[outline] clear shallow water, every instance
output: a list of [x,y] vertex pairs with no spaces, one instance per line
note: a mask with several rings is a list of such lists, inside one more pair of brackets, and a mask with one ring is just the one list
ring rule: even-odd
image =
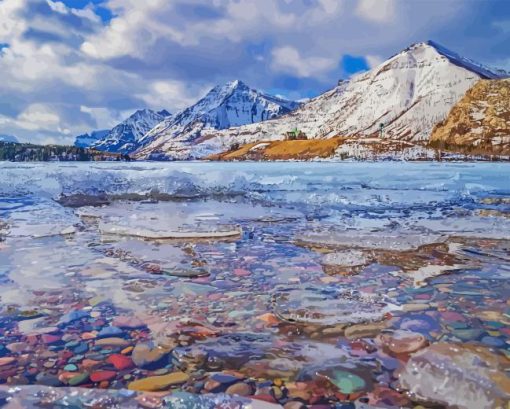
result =
[[[425,372],[409,384],[406,367],[410,354],[426,352],[427,344],[463,344],[486,349],[501,361],[491,369],[504,377],[508,377],[510,294],[510,166],[501,164],[369,163],[138,163],[24,164],[0,163],[0,256],[1,360],[0,382],[8,384],[78,385],[122,390],[136,380],[181,371],[192,377],[178,388],[193,394],[222,393],[235,383],[260,400],[283,404],[292,400],[328,405],[349,404],[397,407],[435,401],[419,386],[436,380],[446,387],[445,398],[436,393],[435,404],[447,404],[460,385]],[[161,347],[163,357],[152,365],[131,364],[119,370],[109,356],[124,355],[131,362],[131,347],[150,342]],[[485,380],[484,390],[495,390],[488,403],[506,399],[503,385]],[[141,321],[136,328],[121,327],[116,320],[120,315]],[[115,338],[114,345],[98,343],[98,339]],[[407,347],[396,341],[404,330]],[[212,378],[217,371],[224,375],[221,382]],[[80,318],[66,322],[70,312]]]

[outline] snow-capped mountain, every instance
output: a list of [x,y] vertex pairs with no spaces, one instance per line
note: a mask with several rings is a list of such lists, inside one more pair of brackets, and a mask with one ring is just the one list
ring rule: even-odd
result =
[[94,131],[80,135],[75,138],[74,146],[83,148],[87,148],[89,147],[103,138],[111,131],[109,130],[97,130],[99,131]]
[[0,134],[0,142],[14,143],[18,143],[19,142],[17,138],[15,136],[11,135],[4,134]]
[[382,138],[418,142],[428,141],[434,126],[446,118],[451,109],[473,85],[481,79],[501,78],[508,75],[502,71],[494,71],[450,51],[434,42],[429,41],[412,45],[371,70],[354,76],[348,81],[341,81],[338,86],[304,104],[292,113],[265,122],[217,131],[211,131],[191,143],[187,140],[174,139],[171,143],[151,144],[146,147],[145,154],[156,148],[169,156],[182,159],[203,157],[226,150],[235,143],[243,144],[252,142],[284,139],[287,132],[297,128],[306,134],[308,138],[329,138],[335,136],[344,136],[352,138],[380,137],[382,124]]
[[140,142],[142,148],[135,154],[140,157],[145,157],[155,152],[171,152],[167,157],[178,158],[179,156],[171,153],[175,147],[185,144],[200,144],[200,138],[205,136],[211,130],[223,129],[270,120],[289,112],[299,107],[299,103],[268,95],[251,88],[241,81],[237,80],[214,88],[203,98],[191,107],[185,109],[174,116],[160,123],[144,136]]
[[165,110],[157,112],[149,109],[142,109],[137,111],[124,121],[115,127],[89,146],[98,150],[119,153],[130,153],[138,148],[138,144],[141,138],[156,125],[167,118],[171,117],[169,112]]

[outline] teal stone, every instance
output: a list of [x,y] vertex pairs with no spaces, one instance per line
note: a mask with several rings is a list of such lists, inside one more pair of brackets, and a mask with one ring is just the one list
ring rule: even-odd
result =
[[70,341],[65,344],[65,346],[67,349],[71,349],[79,345],[80,343],[81,342],[74,340],[76,341]]
[[68,360],[69,363],[76,363],[81,361],[82,359],[83,361],[84,355],[77,355],[73,357]]
[[365,380],[359,376],[350,372],[342,370],[334,370],[330,376],[328,376],[329,380],[338,388],[341,393],[346,394],[350,394],[358,392],[363,390],[367,387]]
[[464,322],[460,321],[452,321],[447,324],[447,327],[452,330],[463,329],[464,329],[468,328],[468,324]]
[[68,364],[64,366],[64,369],[65,371],[74,372],[78,370],[78,367],[74,364]]
[[485,332],[484,330],[480,329],[456,329],[452,331],[453,335],[463,341],[466,341],[475,340],[481,337]]
[[486,321],[484,322],[487,327],[495,329],[499,329],[505,327],[505,324],[501,323],[503,322],[493,321]]

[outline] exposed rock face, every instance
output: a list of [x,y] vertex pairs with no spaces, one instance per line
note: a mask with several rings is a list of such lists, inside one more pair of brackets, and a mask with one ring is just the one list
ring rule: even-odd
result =
[[437,146],[447,147],[452,145],[486,153],[501,153],[506,154],[510,153],[510,79],[501,79],[499,80],[481,80],[467,92],[463,98],[453,107],[446,120],[436,126],[431,137],[431,143]]

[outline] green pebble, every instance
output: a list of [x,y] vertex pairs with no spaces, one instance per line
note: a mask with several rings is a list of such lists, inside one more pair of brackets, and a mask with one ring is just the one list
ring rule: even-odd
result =
[[69,385],[72,386],[76,386],[84,383],[88,381],[89,375],[88,373],[81,373],[83,374],[79,374],[73,377],[69,380]]

